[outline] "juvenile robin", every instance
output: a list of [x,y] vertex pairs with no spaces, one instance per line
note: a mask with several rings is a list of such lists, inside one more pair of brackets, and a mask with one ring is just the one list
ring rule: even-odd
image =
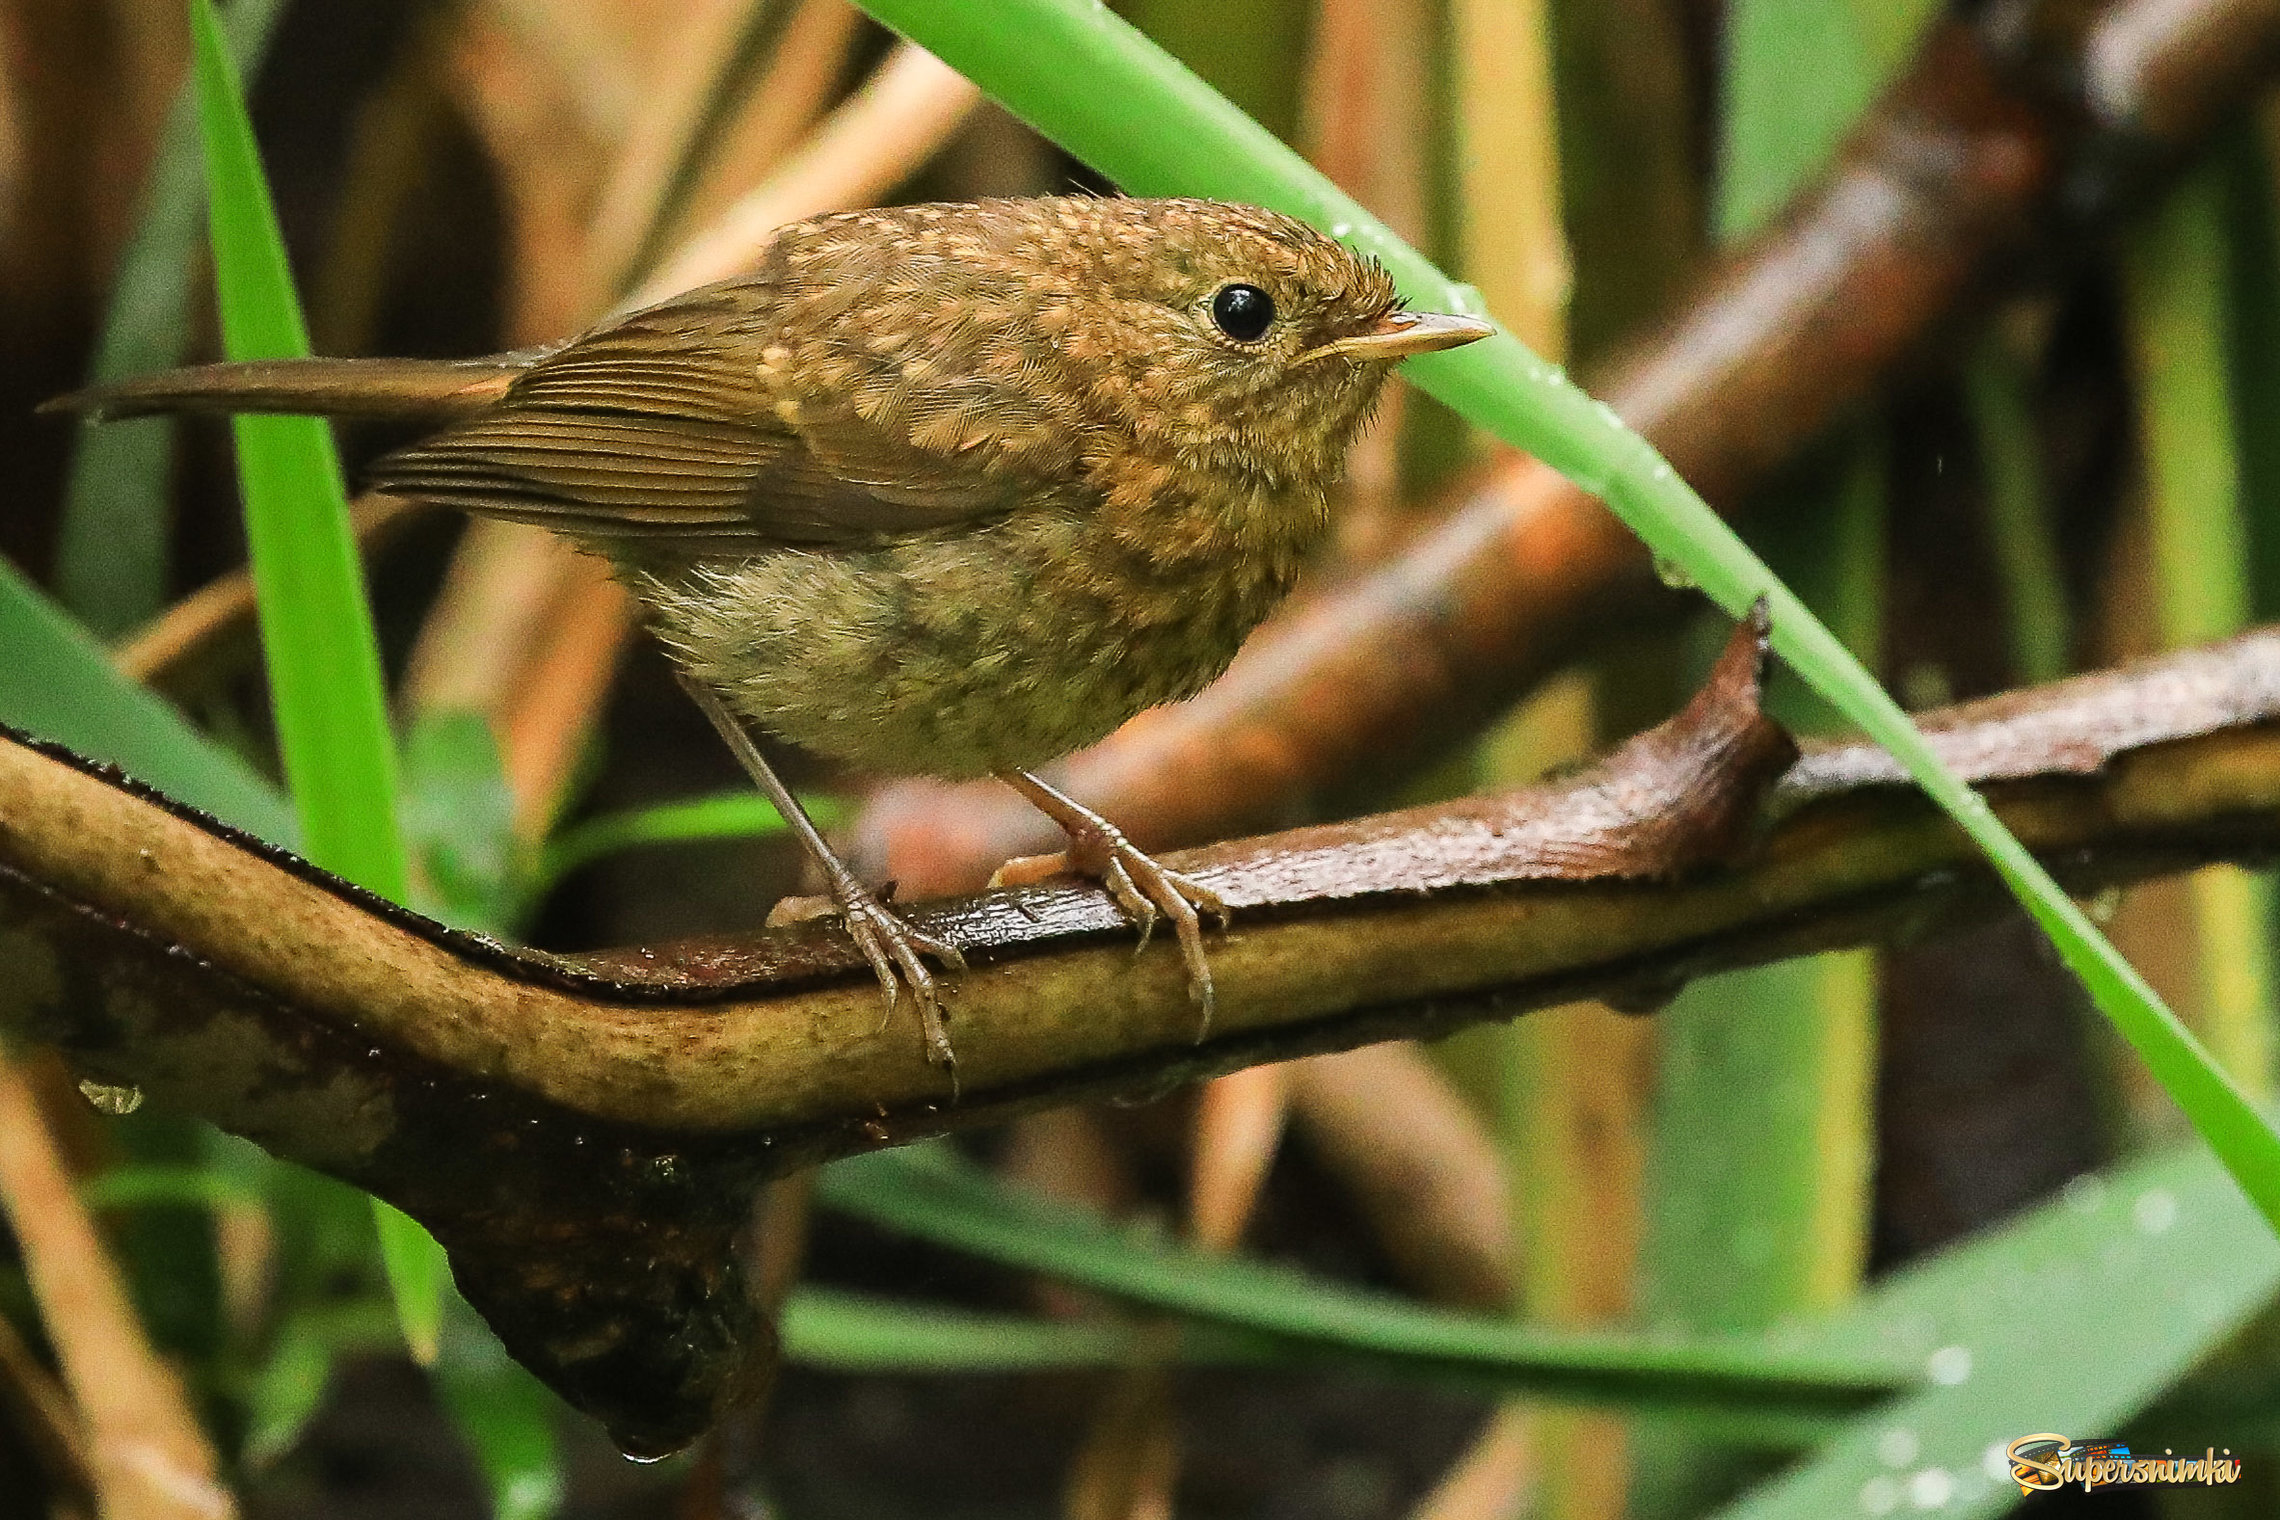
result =
[[1487,336],[1483,321],[1405,311],[1385,270],[1293,219],[1257,208],[1205,201],[1065,197],[918,206],[820,217],[779,231],[753,274],[690,291],[554,346],[465,361],[315,359],[216,364],[142,377],[49,403],[106,418],[179,410],[440,419],[440,431],[377,462],[372,488],[556,530],[612,562],[681,666],[685,686],[818,862],[849,933],[880,977],[890,1018],[907,983],[931,1060],[954,1060],[933,961],[962,971],[960,951],[903,921],[836,856],[762,755],[745,724],[872,774],[1002,778],[1063,827],[1072,864],[1100,879],[1146,939],[1160,914],[1173,925],[1206,1027],[1213,997],[1198,912],[1226,916],[1214,892],[1156,864],[1111,824],[1031,773],[1152,706],[1189,697],[1225,669],[1246,635],[1285,595],[1328,526],[1328,492],[1394,361]]

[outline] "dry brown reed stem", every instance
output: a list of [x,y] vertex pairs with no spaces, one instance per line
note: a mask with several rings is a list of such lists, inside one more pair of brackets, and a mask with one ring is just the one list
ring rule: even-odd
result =
[[429,11],[416,24],[382,78],[357,105],[324,254],[307,285],[308,320],[316,352],[353,356],[368,352],[392,262],[401,247],[395,230],[432,169],[439,135],[451,119],[444,66],[452,19],[446,11]]
[[84,1207],[27,1080],[15,1061],[0,1055],[0,1196],[67,1387],[83,1426],[86,1469],[104,1520],[225,1520],[236,1513],[235,1503],[217,1480],[217,1461],[174,1373],[153,1351],[136,1317],[121,1277]]
[[[2134,185],[2119,169],[2176,150],[2268,68],[2280,11],[2270,0],[2117,0],[2072,34],[2059,24],[2081,8],[2048,7],[2049,32],[1992,43],[1958,22],[1936,28],[1918,65],[1875,110],[1825,181],[1594,387],[1712,501],[1730,505],[1899,364],[2037,227],[2050,227],[2061,182],[2083,203],[2116,207]],[[1662,597],[1642,548],[1597,502],[1539,464],[1513,456],[1479,478],[1441,523],[1384,566],[1303,597],[1252,639],[1227,676],[1190,704],[1149,713],[1061,768],[1062,781],[1145,845],[1160,847],[1238,833],[1303,814],[1318,795],[1403,776],[1477,730],[1573,651],[1584,633]],[[858,825],[859,864],[913,896],[971,888],[1000,860],[1049,848],[1050,829],[997,789],[910,783],[883,791]],[[2103,60],[2096,107],[2052,93],[2091,53]]]
[[[1421,245],[1430,234],[1427,195],[1433,182],[1426,147],[1429,128],[1425,80],[1415,61],[1430,54],[1433,20],[1422,0],[1320,0],[1311,37],[1302,97],[1301,133],[1311,163],[1404,238]],[[1375,423],[1351,447],[1337,516],[1338,553],[1358,564],[1382,558],[1407,529],[1400,457],[1407,389],[1398,382],[1386,388]]]
[[1498,1405],[1466,1453],[1410,1512],[1409,1520],[1509,1520],[1531,1513],[1529,1497],[1537,1478],[1533,1412],[1521,1404]]
[[[186,701],[245,665],[257,645],[254,590],[250,574],[242,569],[215,578],[124,638],[112,653],[113,664],[126,676],[149,685],[177,701]],[[426,503],[368,494],[351,503],[351,525],[362,551],[368,558],[384,549],[400,530],[428,508]]]
[[1566,308],[1572,279],[1562,222],[1557,113],[1552,70],[1552,9],[1547,0],[1456,0],[1451,9],[1458,137],[1458,177],[1464,277],[1480,289],[1488,304],[1520,339],[1548,360],[1566,358]]
[[[562,542],[538,529],[480,522],[472,527],[460,562],[415,651],[404,699],[408,707],[468,706],[491,715],[515,792],[518,821],[536,831],[552,819],[581,743],[597,717],[634,614],[625,592]],[[746,268],[778,226],[805,216],[870,203],[905,178],[946,140],[980,98],[969,83],[906,43],[889,56],[867,85],[829,117],[794,158],[675,254],[626,304],[637,306]],[[823,71],[847,33],[819,24],[799,36],[804,51],[791,62],[810,73]],[[535,686],[525,676],[544,668],[550,684]],[[489,689],[477,694],[465,688],[478,681]]]
[[[1171,1516],[1180,1463],[1175,1364],[1180,1331],[1175,1322],[1148,1324],[1136,1338],[1131,1362],[1112,1375],[1063,1483],[1064,1520],[1141,1520]],[[1254,1213],[1284,1129],[1291,1062],[1248,1067],[1200,1085],[1192,1122],[1187,1187],[1186,1237],[1201,1250],[1221,1255],[1237,1249]]]
[[642,109],[636,112],[602,175],[583,237],[584,282],[588,291],[614,297],[631,279],[633,262],[663,218],[685,166],[700,149],[699,135],[721,89],[733,87],[740,40],[757,15],[775,8],[779,0],[682,0],[663,32],[665,42],[645,72]]
[[1322,1166],[1346,1186],[1403,1279],[1424,1297],[1440,1302],[1485,1310],[1507,1310],[1513,1305],[1513,1216],[1504,1158],[1476,1111],[1418,1046],[1387,1043],[1297,1062],[1288,1069],[1296,1122]]
[[542,639],[531,649],[530,682],[497,711],[499,743],[506,782],[514,800],[517,830],[524,838],[542,838],[551,826],[574,777],[581,746],[597,721],[626,642],[636,625],[634,606],[600,561],[578,555],[565,570],[566,592]]
[[[1136,1338],[1133,1362],[1115,1374],[1073,1461],[1063,1490],[1065,1520],[1140,1520],[1171,1515],[1179,1468],[1175,1363],[1179,1327],[1167,1322],[1150,1325]],[[1239,1248],[1278,1148],[1286,1117],[1289,1063],[1250,1066],[1200,1085],[1193,1119],[1187,1192],[1187,1238],[1200,1249],[1218,1255]]]
[[778,40],[764,80],[753,92],[742,112],[723,131],[676,219],[659,230],[660,247],[672,247],[692,230],[715,226],[730,206],[781,164],[830,106],[847,69],[863,18],[847,0],[800,0]]
[[742,272],[780,225],[824,212],[870,204],[909,177],[947,140],[981,100],[977,88],[931,55],[908,43],[900,43],[863,86],[819,125],[800,150],[756,188],[733,204],[706,230],[681,247],[642,283],[635,305]]
[[1198,1095],[1188,1181],[1188,1236],[1197,1246],[1212,1252],[1233,1251],[1240,1243],[1281,1140],[1289,1094],[1289,1077],[1281,1068],[1255,1066],[1209,1083]]
[[589,321],[595,311],[581,250],[596,187],[631,118],[626,98],[639,81],[626,39],[587,3],[541,7],[537,0],[486,0],[461,9],[448,55],[452,90],[494,163],[507,221],[506,255],[511,273],[500,323],[510,346],[558,337]]

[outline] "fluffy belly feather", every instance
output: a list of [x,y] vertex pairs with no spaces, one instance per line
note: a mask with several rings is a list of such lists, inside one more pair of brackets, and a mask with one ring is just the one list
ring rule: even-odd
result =
[[1296,573],[1298,554],[1225,554],[1168,567],[1159,556],[1130,553],[1081,517],[1033,511],[982,529],[859,551],[779,551],[736,562],[711,562],[650,591],[660,634],[690,669],[761,729],[864,771],[963,778],[1040,764],[1093,742],[1145,708],[1191,695],[1225,669],[1247,632],[1283,597]]

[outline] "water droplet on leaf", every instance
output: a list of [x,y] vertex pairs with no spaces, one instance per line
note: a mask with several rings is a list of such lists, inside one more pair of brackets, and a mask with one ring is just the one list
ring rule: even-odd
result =
[[2133,1220],[2140,1231],[2148,1235],[2159,1235],[2167,1232],[2177,1221],[2179,1211],[2176,1196],[2166,1189],[2148,1189],[2136,1199],[2132,1209]]

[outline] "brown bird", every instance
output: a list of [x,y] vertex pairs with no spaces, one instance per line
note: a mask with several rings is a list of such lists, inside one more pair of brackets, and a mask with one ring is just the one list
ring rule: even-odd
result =
[[696,289],[551,347],[465,361],[308,359],[209,365],[136,379],[49,403],[110,418],[173,410],[445,418],[442,430],[377,462],[373,488],[556,530],[611,560],[683,667],[683,683],[806,845],[894,1011],[900,980],[914,993],[930,1058],[954,1060],[929,957],[962,970],[959,949],[902,921],[836,857],[739,721],[870,773],[1003,778],[1064,828],[1074,865],[1101,879],[1146,940],[1159,914],[1173,923],[1206,1028],[1213,1000],[1198,910],[1226,918],[1215,893],[1154,863],[1110,824],[1030,773],[1154,705],[1189,697],[1226,668],[1247,633],[1284,597],[1328,525],[1328,493],[1393,361],[1487,336],[1485,322],[1404,311],[1386,271],[1293,219],[1257,208],[1204,201],[1065,197],[919,206],[821,217],[780,230],[752,275]]

